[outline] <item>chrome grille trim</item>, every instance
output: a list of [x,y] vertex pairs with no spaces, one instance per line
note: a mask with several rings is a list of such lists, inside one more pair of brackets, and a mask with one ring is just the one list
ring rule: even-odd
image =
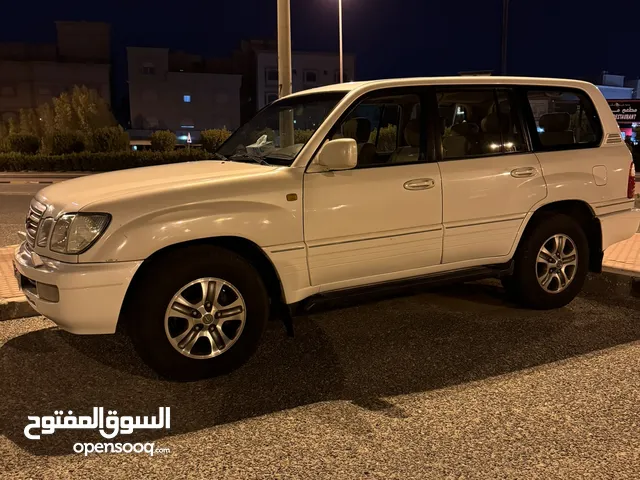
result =
[[27,244],[34,248],[38,227],[40,222],[46,210],[46,206],[37,201],[34,198],[31,202],[29,211],[26,220],[25,224],[27,240]]

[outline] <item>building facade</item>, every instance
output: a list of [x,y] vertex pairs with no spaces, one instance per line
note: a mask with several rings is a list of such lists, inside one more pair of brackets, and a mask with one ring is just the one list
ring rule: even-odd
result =
[[[235,71],[242,73],[241,102],[242,120],[246,121],[256,112],[279,97],[279,87],[277,61],[277,42],[268,40],[251,40],[241,42],[241,48],[233,54],[232,64]],[[292,90],[296,92],[324,85],[339,83],[339,52],[309,52],[293,51],[292,56]],[[355,56],[347,54],[344,58],[344,82],[355,80]]]
[[598,88],[607,99],[620,100],[640,99],[640,79],[627,79],[622,75],[609,74],[608,72],[603,72],[600,81],[597,86]]
[[143,138],[148,137],[152,131],[160,129],[174,131],[183,144],[189,136],[194,144],[198,142],[201,130],[217,128],[236,129],[240,123],[240,97],[241,75],[221,72],[229,72],[231,68],[229,61],[208,60],[196,55],[192,55],[181,52],[173,52],[165,48],[127,47],[129,87],[129,98],[132,132],[132,137]]
[[56,22],[57,39],[56,44],[0,43],[0,120],[5,121],[17,117],[20,109],[34,108],[65,92],[69,92],[76,85],[84,85],[95,90],[109,103],[111,102],[110,75],[110,28],[108,24],[93,22]]

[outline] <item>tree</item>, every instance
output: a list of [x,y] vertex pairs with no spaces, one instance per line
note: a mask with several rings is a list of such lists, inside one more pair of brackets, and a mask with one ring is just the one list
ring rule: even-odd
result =
[[36,108],[36,113],[40,126],[39,130],[42,137],[49,135],[53,133],[55,129],[55,114],[51,103],[45,103]]
[[64,92],[58,97],[53,98],[54,124],[54,131],[78,130],[79,125],[75,118],[71,102],[71,98],[68,93]]
[[31,109],[21,109],[19,112],[19,119],[18,123],[19,133],[24,134],[30,134],[41,138],[41,133],[38,118],[35,110]]

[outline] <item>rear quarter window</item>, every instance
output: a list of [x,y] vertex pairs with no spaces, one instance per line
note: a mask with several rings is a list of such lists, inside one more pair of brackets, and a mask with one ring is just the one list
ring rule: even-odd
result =
[[597,111],[590,98],[587,94],[579,90],[556,88],[536,88],[527,90],[526,95],[533,118],[533,122],[531,136],[536,150],[560,150],[578,148],[596,147],[600,145],[603,136],[601,124]]

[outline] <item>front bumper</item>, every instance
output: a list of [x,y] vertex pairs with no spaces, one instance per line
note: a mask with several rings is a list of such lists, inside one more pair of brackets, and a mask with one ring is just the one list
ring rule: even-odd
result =
[[72,264],[36,256],[24,241],[14,252],[14,267],[20,275],[19,279],[23,293],[36,311],[52,320],[61,328],[74,334],[109,334],[115,331],[121,308],[128,286],[143,261],[81,264]]

